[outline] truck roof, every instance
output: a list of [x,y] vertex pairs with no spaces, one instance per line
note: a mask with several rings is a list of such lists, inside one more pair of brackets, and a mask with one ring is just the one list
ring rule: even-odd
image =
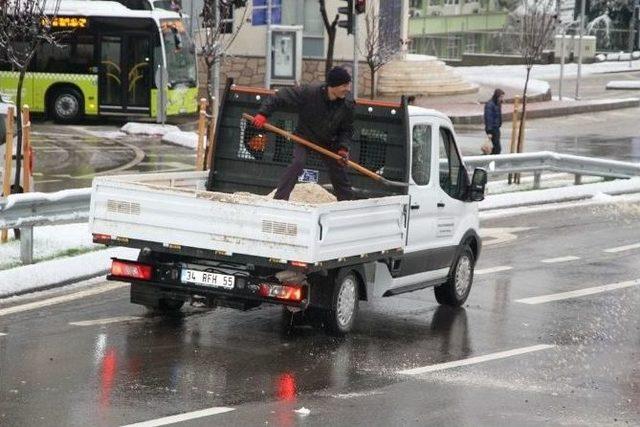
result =
[[409,116],[432,116],[437,117],[450,123],[451,123],[450,118],[438,110],[425,108],[417,106],[408,105]]

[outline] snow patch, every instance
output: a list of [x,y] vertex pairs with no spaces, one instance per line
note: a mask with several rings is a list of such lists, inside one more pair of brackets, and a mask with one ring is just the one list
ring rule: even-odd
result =
[[148,135],[152,136],[159,135],[164,135],[170,132],[175,132],[180,130],[177,126],[171,125],[154,124],[134,122],[129,122],[123,126],[120,130],[125,133],[132,135]]
[[173,144],[189,148],[196,149],[198,141],[198,134],[194,132],[187,132],[179,130],[173,131],[167,133],[162,137],[162,141]]
[[0,297],[8,296],[20,292],[32,290],[56,284],[75,280],[100,274],[109,269],[111,257],[116,257],[136,259],[139,250],[128,248],[111,248],[68,258],[61,258],[30,265],[13,268],[8,270],[0,271]]
[[619,80],[615,81],[611,81],[606,84],[606,89],[621,89],[636,90],[640,90],[640,80]]

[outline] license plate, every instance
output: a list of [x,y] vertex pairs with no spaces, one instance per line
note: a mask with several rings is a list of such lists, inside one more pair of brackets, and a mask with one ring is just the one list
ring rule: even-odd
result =
[[204,286],[219,287],[227,289],[233,289],[235,282],[235,277],[231,275],[227,275],[203,271],[187,269],[183,269],[181,272],[181,279],[182,283],[191,283]]

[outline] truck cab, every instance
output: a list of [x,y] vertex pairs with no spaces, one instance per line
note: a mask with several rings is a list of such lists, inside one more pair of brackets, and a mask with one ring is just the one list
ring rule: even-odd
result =
[[[470,177],[459,151],[450,119],[436,111],[407,105],[404,99],[397,103],[356,100],[352,159],[396,185],[386,185],[350,170],[349,175],[357,200],[318,204],[271,200],[267,195],[277,186],[278,178],[291,161],[293,142],[288,138],[253,128],[242,113],[254,114],[270,91],[227,84],[217,122],[212,168],[205,172],[148,174],[94,179],[90,218],[94,242],[140,248],[139,260],[114,260],[109,280],[131,282],[131,301],[164,312],[179,310],[185,302],[214,307],[219,305],[248,310],[265,303],[280,305],[290,324],[303,318],[315,319],[333,333],[343,336],[354,328],[359,302],[383,298],[433,286],[437,303],[455,306],[463,305],[470,293],[475,265],[481,250],[477,204],[484,196],[487,174],[479,168]],[[331,190],[324,163],[317,153],[311,153],[299,181],[311,181]],[[284,109],[271,115],[269,122],[288,131],[294,131],[298,112]]]

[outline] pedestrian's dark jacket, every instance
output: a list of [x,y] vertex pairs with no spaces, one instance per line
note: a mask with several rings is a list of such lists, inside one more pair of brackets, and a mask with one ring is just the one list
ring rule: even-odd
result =
[[354,102],[351,98],[329,101],[326,84],[313,84],[280,89],[276,94],[267,98],[261,106],[259,112],[267,117],[277,110],[284,108],[292,109],[298,112],[299,118],[295,134],[335,150],[340,147],[349,148],[353,132],[353,118]]
[[490,133],[493,131],[499,130],[502,124],[502,120],[501,105],[497,102],[492,99],[485,104],[484,111],[484,115],[485,129],[486,133]]

